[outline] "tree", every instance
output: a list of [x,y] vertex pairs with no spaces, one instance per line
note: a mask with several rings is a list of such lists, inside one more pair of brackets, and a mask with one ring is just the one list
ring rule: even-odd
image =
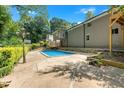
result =
[[71,25],[70,23],[65,20],[55,17],[53,17],[50,21],[51,28],[51,32],[53,32],[57,30],[64,30],[68,29]]
[[16,7],[17,10],[21,16],[22,17],[24,15],[34,15],[41,16],[41,15],[45,17],[48,15],[47,8],[47,6],[41,5],[16,5],[12,7]]
[[9,7],[1,5],[0,6],[0,34],[2,34],[3,30],[4,32],[5,27],[8,23],[9,22],[11,17],[9,12],[8,9]]
[[94,15],[92,11],[88,11],[86,14],[86,19],[89,19],[93,17]]
[[19,43],[19,41],[17,40],[19,40],[17,36],[16,37],[16,32],[18,29],[18,24],[15,24],[17,23],[13,21],[11,15],[9,11],[10,7],[11,6],[2,6],[1,4],[0,9],[0,35],[1,39],[0,37],[0,43],[3,45],[11,45]]
[[109,8],[110,11],[114,8],[119,11],[120,11],[124,12],[124,5],[113,5],[109,6],[110,10]]
[[[15,22],[11,19],[6,28],[9,28],[4,31],[7,32],[3,34],[6,36],[5,41],[6,41],[6,45],[13,45],[20,44],[21,41],[19,37],[18,39],[18,35],[17,37],[16,32],[20,30],[20,27],[18,22]],[[8,42],[7,43],[7,41],[8,41]]]
[[26,6],[25,5],[23,6],[17,5],[14,7],[16,7],[21,17],[20,21],[20,25],[24,28],[26,29],[26,31],[30,33],[30,38],[33,43],[38,42],[40,40],[41,40],[45,33],[47,33],[49,31],[49,27],[48,16],[47,6],[36,6],[32,5],[28,6],[30,5]]
[[25,22],[24,27],[27,31],[28,32],[30,33],[30,37],[27,38],[30,38],[33,43],[38,42],[43,39],[45,39],[47,34],[48,34],[49,29],[48,22],[46,22],[46,20],[41,16],[36,16],[36,17],[32,19],[26,23]]
[[71,22],[71,26],[74,26],[78,24],[78,23],[73,22],[72,24]]

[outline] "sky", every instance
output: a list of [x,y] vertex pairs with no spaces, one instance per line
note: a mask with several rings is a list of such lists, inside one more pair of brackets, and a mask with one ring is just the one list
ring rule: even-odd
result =
[[[69,22],[74,23],[79,23],[85,21],[86,15],[87,11],[91,11],[95,14],[93,15],[97,15],[107,10],[108,10],[109,7],[106,5],[48,5],[48,15],[50,20],[51,18],[56,17],[61,18]],[[11,12],[13,20],[15,21],[19,20],[20,17],[16,9],[17,8],[11,8]]]

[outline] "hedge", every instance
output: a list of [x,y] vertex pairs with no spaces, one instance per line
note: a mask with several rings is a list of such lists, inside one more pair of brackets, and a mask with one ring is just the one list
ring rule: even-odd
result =
[[37,43],[33,43],[30,45],[31,49],[35,49],[41,47],[46,47],[48,43],[48,41],[41,41]]
[[[22,56],[22,47],[2,47],[4,48],[0,48],[0,77],[2,77],[8,74],[12,71],[14,64],[16,64],[21,56]],[[30,50],[30,47],[25,47],[26,53]]]
[[35,49],[40,47],[41,46],[40,43],[32,43],[30,47],[32,48],[30,49]]
[[[11,46],[7,46],[9,47],[0,47],[0,77],[2,77],[10,73],[12,70],[14,66],[14,63],[15,65],[22,56],[23,50],[21,46],[15,46],[17,47]],[[29,50],[38,48],[48,43],[46,42],[41,42],[43,43],[39,42],[41,43],[36,43],[30,44],[25,46],[25,48],[26,54]]]
[[8,75],[12,70],[14,65],[12,64],[1,68],[0,69],[0,77],[2,77]]

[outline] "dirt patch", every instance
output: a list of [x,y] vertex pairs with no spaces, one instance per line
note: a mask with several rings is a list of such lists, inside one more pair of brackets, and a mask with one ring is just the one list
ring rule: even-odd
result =
[[108,52],[104,52],[103,55],[104,59],[111,60],[117,62],[119,62],[124,63],[124,53],[120,53],[114,52],[111,56]]

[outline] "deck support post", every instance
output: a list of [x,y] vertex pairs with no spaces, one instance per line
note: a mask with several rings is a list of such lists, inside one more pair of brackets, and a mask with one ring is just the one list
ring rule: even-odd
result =
[[112,19],[113,11],[111,11],[109,21],[109,51],[111,56],[112,52],[112,28],[113,24],[117,22],[117,20],[122,16],[120,15],[116,18],[115,19],[115,20]]
[[121,31],[122,29],[122,44],[124,49],[124,24],[123,19],[124,21],[124,15],[122,11],[118,10],[117,9],[114,5],[109,13],[110,14],[109,21],[109,51],[111,56],[112,52],[112,27],[114,23],[118,23],[122,26]]
[[122,26],[122,46],[124,49],[124,26]]
[[124,47],[124,26],[123,28],[123,49]]
[[109,23],[109,51],[111,56],[112,52],[112,27],[111,22],[112,24],[111,18],[110,16]]
[[110,25],[109,30],[109,51],[111,55],[112,53],[112,27]]

